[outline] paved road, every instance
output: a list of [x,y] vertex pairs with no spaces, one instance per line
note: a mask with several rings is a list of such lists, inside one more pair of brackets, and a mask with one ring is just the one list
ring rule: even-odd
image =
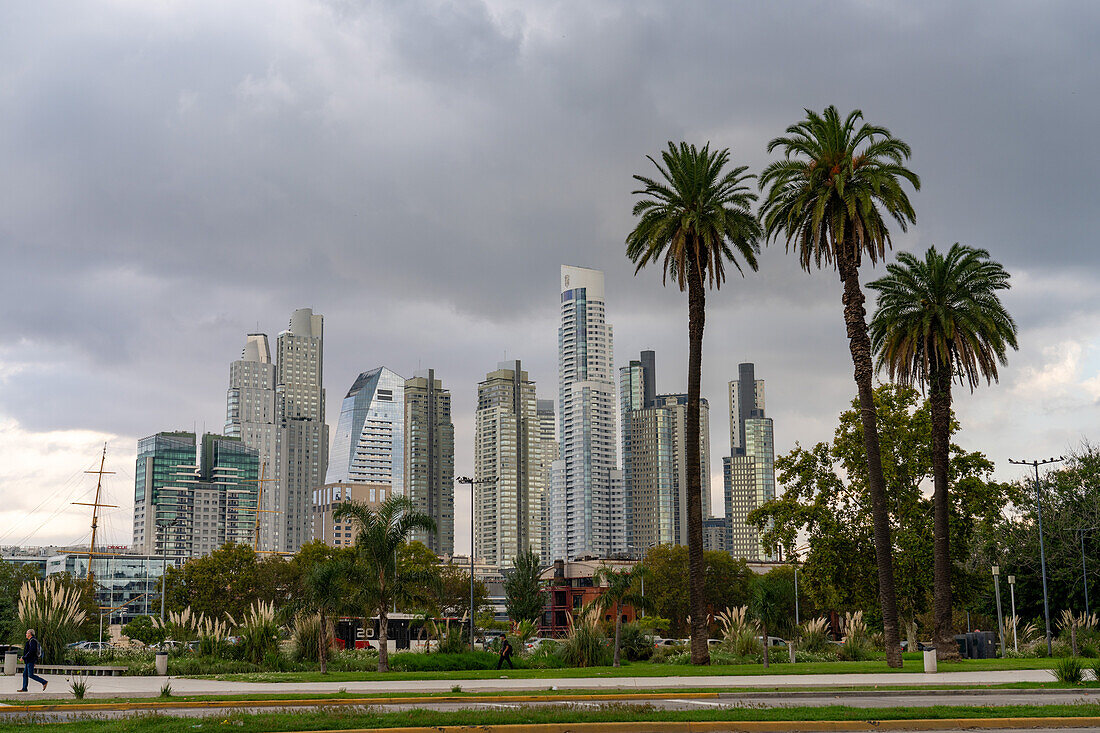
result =
[[[387,680],[323,682],[231,682],[208,679],[171,678],[147,676],[87,677],[89,697],[157,697],[165,682],[169,682],[177,695],[281,694],[350,692],[367,693],[408,692],[411,688],[423,693],[449,692],[457,685],[467,692],[486,692],[536,690],[680,689],[779,688],[852,686],[912,686],[986,685],[1017,682],[1049,682],[1054,680],[1049,670],[1013,670],[1015,671],[918,673],[694,676],[660,677],[623,677],[531,678],[515,679],[504,676],[496,679],[392,681]],[[69,696],[68,678],[61,676],[46,676],[51,688],[45,694],[38,691],[15,694],[22,678],[0,678],[0,698],[55,699]]]
[[[653,707],[665,710],[759,709],[808,706],[817,707],[836,705],[860,708],[925,707],[940,705],[975,706],[997,706],[1039,704],[1093,704],[1100,712],[1100,689],[1082,690],[914,691],[855,691],[822,693],[794,692],[719,693],[718,699],[698,699],[670,694],[666,697],[641,701],[625,701],[621,704]],[[600,709],[610,703],[601,701],[559,702],[531,702],[481,701],[471,699],[459,701],[418,701],[414,703],[385,705],[384,710],[393,712],[417,709],[425,709],[444,712],[471,709],[518,709],[528,707],[565,707],[580,711]],[[37,721],[69,720],[86,715],[101,717],[122,717],[134,715],[134,711],[66,711],[54,713],[28,713],[16,708],[0,708],[0,721],[34,716]],[[200,708],[164,708],[157,711],[162,714],[187,717],[203,717],[218,714],[220,709]],[[261,712],[267,710],[289,711],[315,709],[311,707],[265,707],[261,705],[242,708],[231,705],[239,712]],[[339,706],[346,710],[352,706]]]

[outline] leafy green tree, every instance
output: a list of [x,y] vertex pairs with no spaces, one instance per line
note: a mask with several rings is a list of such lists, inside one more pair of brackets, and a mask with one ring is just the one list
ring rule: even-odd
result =
[[[456,564],[446,564],[439,567],[439,583],[436,598],[436,605],[439,615],[450,618],[470,617],[470,574],[468,570]],[[474,591],[474,615],[475,619],[483,610],[488,608],[488,591],[484,582],[476,578],[473,583]]]
[[[634,178],[644,187],[632,193],[643,197],[633,206],[633,216],[641,218],[626,239],[628,257],[636,264],[635,274],[648,264],[660,260],[665,283],[669,277],[688,295],[688,333],[689,337],[688,386],[685,433],[685,461],[688,466],[700,465],[700,391],[706,291],[708,287],[720,288],[725,279],[727,260],[742,273],[742,264],[756,271],[761,228],[750,206],[757,199],[746,184],[751,177],[743,166],[725,170],[730,157],[728,149],[712,152],[707,144],[700,149],[682,142],[678,147],[670,141],[659,162],[647,155],[661,176],[658,180],[635,174]],[[701,477],[698,471],[687,471],[689,600],[692,613],[691,656],[692,664],[709,664],[707,624],[705,609]]]
[[206,617],[220,618],[227,613],[237,619],[241,619],[256,600],[275,601],[271,598],[261,598],[258,591],[259,581],[259,559],[250,545],[228,543],[204,557],[191,559],[178,568],[168,567],[165,579],[167,593],[166,600],[169,611],[181,611],[190,606],[193,613],[201,613]]
[[124,636],[147,645],[161,643],[166,637],[166,629],[154,623],[151,616],[139,616],[122,627],[121,631]]
[[[1084,612],[1085,576],[1091,581],[1088,589],[1089,611],[1096,612],[1100,602],[1100,530],[1092,529],[1100,526],[1100,447],[1085,443],[1068,454],[1065,464],[1041,475],[1042,523],[1052,624],[1064,609]],[[1016,608],[1022,624],[1035,619],[1043,627],[1043,598],[1034,474],[1029,470],[1019,481],[1006,487],[1015,492],[1013,510],[999,515],[980,528],[972,545],[968,549],[967,564],[979,582],[975,583],[977,594],[969,605],[973,609],[996,619],[990,566],[996,564],[1001,566],[1002,594],[1008,574],[1016,577]]]
[[[651,601],[654,612],[668,621],[667,631],[671,636],[682,637],[688,631],[687,618],[691,613],[688,597],[689,580],[687,570],[688,548],[681,545],[660,545],[649,549],[642,564],[645,568],[645,596]],[[704,553],[704,597],[706,601],[705,618],[732,606],[746,605],[751,597],[751,588],[756,578],[743,560],[733,560],[727,553],[708,551]]]
[[916,217],[902,183],[906,182],[919,191],[919,177],[904,165],[911,153],[909,146],[883,127],[862,123],[862,111],[852,111],[843,121],[834,105],[827,107],[822,115],[807,109],[806,118],[767,144],[769,153],[781,148],[785,157],[768,165],[760,176],[760,189],[768,189],[760,212],[768,242],[783,237],[789,249],[796,249],[803,269],[835,265],[843,285],[843,309],[860,403],[873,523],[875,553],[888,663],[892,667],[902,666],[886,491],[873,396],[873,367],[859,269],[864,256],[873,264],[883,258],[892,238],[886,221],[892,218],[903,232]]
[[620,644],[622,628],[622,613],[624,606],[631,606],[638,612],[652,607],[651,601],[640,593],[640,583],[642,574],[646,569],[640,564],[629,570],[618,570],[605,566],[598,568],[594,575],[594,581],[607,586],[600,595],[589,604],[586,610],[596,609],[602,612],[613,612],[614,636],[613,667],[620,667]]
[[21,642],[25,631],[18,628],[17,606],[20,590],[26,582],[40,578],[40,573],[37,568],[32,565],[11,563],[0,560],[0,641],[7,640],[17,643]]
[[508,615],[513,622],[529,621],[538,624],[544,608],[545,602],[540,576],[541,570],[538,555],[529,550],[514,557],[513,569],[507,573],[504,582],[505,602]]
[[793,577],[787,578],[784,574],[773,569],[758,579],[754,585],[749,611],[759,621],[764,639],[763,663],[765,668],[769,667],[770,662],[769,647],[769,635],[781,633],[789,629],[793,619],[794,605]]
[[[843,612],[861,610],[881,619],[875,588],[877,570],[873,558],[874,535],[858,402],[853,400],[852,408],[841,415],[832,443],[819,443],[807,449],[799,446],[776,460],[777,477],[785,490],[783,495],[750,513],[749,522],[761,529],[763,542],[791,550],[799,537],[807,537],[809,546],[800,571],[800,595],[814,606]],[[928,610],[929,590],[932,584],[932,533],[927,519],[932,509],[924,491],[932,475],[930,407],[913,388],[887,384],[874,390],[885,475],[891,534],[898,550],[895,554],[899,607],[906,618],[913,619]],[[992,464],[982,453],[969,453],[952,444],[950,475],[956,489],[951,496],[952,565],[955,589],[964,589],[963,598],[971,598],[976,583],[965,567],[971,546],[984,523],[997,520],[1003,510],[1019,497],[1018,489],[991,481]]]
[[427,584],[435,582],[436,575],[423,570],[403,567],[397,560],[399,548],[408,541],[409,535],[416,529],[435,532],[435,523],[430,517],[416,511],[412,501],[403,496],[392,496],[373,510],[365,504],[353,501],[343,503],[334,512],[334,520],[352,520],[358,527],[355,548],[357,552],[358,579],[361,583],[368,600],[368,618],[376,612],[379,620],[379,672],[388,672],[388,621],[389,609],[396,598],[413,595]]
[[1016,326],[996,293],[1009,287],[1009,275],[999,264],[990,260],[988,251],[954,244],[945,256],[931,246],[922,260],[907,252],[898,253],[898,262],[887,266],[888,275],[868,285],[878,293],[877,308],[870,325],[870,337],[879,368],[887,371],[891,379],[903,384],[927,387],[930,398],[933,478],[934,557],[934,644],[942,657],[958,656],[951,629],[952,616],[948,481],[951,428],[952,383],[956,377],[973,390],[983,378],[988,383],[998,379],[998,365],[1007,363],[1007,347],[1016,348]]

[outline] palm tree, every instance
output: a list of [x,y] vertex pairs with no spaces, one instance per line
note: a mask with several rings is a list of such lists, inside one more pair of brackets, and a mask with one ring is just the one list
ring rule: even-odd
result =
[[435,531],[435,522],[428,516],[416,511],[411,500],[403,496],[392,496],[373,510],[365,504],[354,501],[342,503],[334,512],[334,520],[352,520],[359,526],[355,547],[361,572],[361,581],[372,611],[377,613],[379,620],[379,672],[388,672],[388,614],[390,606],[395,598],[408,595],[416,586],[433,582],[435,576],[429,572],[399,567],[397,560],[397,551],[413,530]]
[[346,606],[348,597],[346,583],[349,576],[349,569],[346,563],[334,560],[318,562],[303,579],[304,602],[310,607],[318,612],[320,624],[319,643],[319,661],[321,674],[327,674],[328,649],[330,645],[330,635],[328,631],[331,617],[337,614]]
[[892,380],[907,385],[918,383],[929,389],[932,436],[934,544],[934,643],[940,655],[957,656],[952,630],[951,566],[949,540],[949,463],[952,393],[952,382],[956,377],[973,391],[982,379],[989,383],[998,379],[998,365],[1007,363],[1007,347],[1017,348],[1015,323],[1002,304],[996,292],[1009,288],[1009,276],[999,263],[989,260],[989,252],[955,243],[945,257],[932,246],[922,260],[907,252],[898,253],[898,262],[887,266],[888,275],[867,285],[878,292],[877,309],[870,323],[870,336],[879,369],[885,369]]
[[887,219],[891,218],[903,232],[916,217],[902,183],[906,181],[919,191],[919,177],[904,166],[912,151],[906,143],[892,136],[886,128],[862,123],[863,113],[857,109],[842,120],[832,105],[821,114],[806,109],[806,119],[787,128],[785,135],[768,142],[768,153],[782,148],[785,157],[768,165],[760,176],[760,190],[769,187],[760,212],[767,240],[785,238],[788,250],[796,249],[803,269],[835,265],[843,285],[843,309],[861,410],[871,500],[875,547],[888,664],[894,668],[902,665],[895,594],[889,524],[872,386],[873,368],[859,269],[863,256],[873,264],[885,256],[885,249],[892,244]]
[[793,599],[783,578],[771,572],[760,577],[755,581],[749,607],[750,611],[760,623],[763,637],[763,663],[765,668],[770,667],[770,634],[779,632],[789,625],[793,607]]
[[[643,188],[632,193],[644,197],[633,206],[633,216],[641,218],[626,240],[628,257],[636,264],[636,272],[662,257],[663,283],[670,279],[688,294],[689,357],[685,436],[686,465],[700,466],[700,390],[706,287],[720,288],[725,279],[727,260],[743,273],[738,257],[755,272],[762,228],[749,208],[756,197],[744,183],[752,177],[743,166],[724,171],[729,159],[728,149],[712,152],[707,144],[700,149],[682,142],[677,146],[670,141],[659,162],[647,155],[660,174],[659,181],[635,174]],[[687,471],[690,614],[692,618],[691,655],[692,664],[708,664],[707,617],[704,594],[701,483],[700,470]]]
[[614,667],[620,667],[620,645],[623,607],[628,605],[637,610],[649,610],[653,605],[634,588],[635,580],[640,578],[645,568],[639,564],[630,570],[618,571],[606,566],[598,568],[592,579],[598,584],[607,583],[607,587],[600,596],[588,604],[584,612],[595,609],[601,612],[612,611],[614,615]]

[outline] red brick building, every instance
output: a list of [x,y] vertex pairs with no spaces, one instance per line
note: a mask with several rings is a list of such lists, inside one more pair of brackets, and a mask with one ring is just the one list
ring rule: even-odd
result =
[[[547,596],[539,629],[540,635],[548,637],[562,637],[569,631],[570,617],[575,617],[583,607],[600,597],[606,586],[597,584],[593,578],[600,567],[609,567],[615,570],[629,570],[635,565],[635,561],[609,560],[594,558],[583,558],[570,562],[557,561],[542,573],[543,591]],[[634,609],[626,605],[623,609],[623,619],[625,623],[634,622],[636,615]],[[609,622],[614,620],[610,610],[603,613],[603,620]]]

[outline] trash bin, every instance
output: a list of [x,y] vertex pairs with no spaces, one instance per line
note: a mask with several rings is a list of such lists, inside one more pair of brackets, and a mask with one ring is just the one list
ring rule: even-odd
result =
[[18,651],[9,651],[5,653],[4,662],[4,675],[13,676],[17,674]]
[[933,648],[931,649],[925,649],[923,653],[924,657],[924,673],[937,673],[937,651]]
[[167,676],[168,670],[168,654],[164,651],[158,651],[155,656],[155,664],[156,674],[159,676]]

